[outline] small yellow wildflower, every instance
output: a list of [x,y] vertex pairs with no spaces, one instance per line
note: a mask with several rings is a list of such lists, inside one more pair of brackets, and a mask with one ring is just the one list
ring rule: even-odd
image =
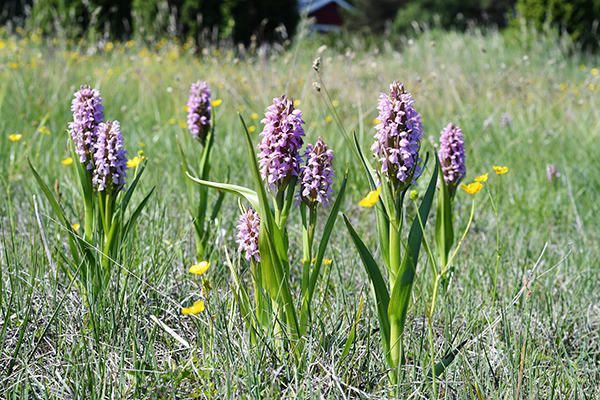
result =
[[243,105],[241,105],[238,109],[239,112],[244,112],[246,109],[247,108]]
[[114,44],[112,42],[108,42],[105,46],[104,49],[107,53],[108,52],[114,48]]
[[146,144],[143,142],[139,142],[139,147],[146,147]]
[[250,133],[255,132],[256,128],[255,126],[250,126],[248,129],[248,130]]
[[599,71],[597,68],[592,68],[590,71],[591,74],[594,75],[598,75]]
[[410,199],[412,200],[416,200],[418,197],[418,191],[414,190],[411,190],[409,196]]
[[179,120],[179,124],[181,128],[186,129],[188,126],[186,122],[187,121],[181,120]]
[[0,50],[4,49],[6,46],[5,42],[4,41],[0,41]]
[[315,121],[311,122],[311,124],[312,127],[317,127],[318,125],[319,124]]
[[134,168],[138,166],[145,158],[144,156],[138,156],[140,155],[134,157],[134,158],[127,161],[127,167],[130,168]]
[[80,224],[76,223],[77,224],[73,224],[72,227],[75,231],[79,230],[80,226]]
[[71,165],[73,162],[73,158],[71,157],[69,157],[65,159],[60,162],[64,165]]
[[331,259],[323,259],[323,263],[326,265],[331,265],[333,260]]
[[252,119],[258,119],[259,115],[256,113],[252,113],[251,116]]
[[12,134],[7,137],[12,141],[18,141],[22,138],[22,134]]
[[467,192],[469,194],[475,194],[479,192],[483,186],[480,182],[474,182],[468,185],[462,184],[461,183],[461,188]]
[[588,86],[588,89],[591,91],[595,90],[595,85],[592,83],[591,82]]
[[47,127],[43,126],[39,128],[39,132],[44,133],[48,135],[52,134],[51,133],[51,131],[46,128]]
[[300,100],[295,100],[293,104],[294,104],[295,108],[296,107],[300,106],[301,102]]
[[198,264],[192,265],[189,270],[189,272],[195,274],[200,275],[206,272],[210,266],[211,263],[207,261],[203,261]]
[[374,191],[370,191],[368,195],[359,202],[359,206],[366,207],[371,207],[377,203],[381,189],[381,186]]
[[326,123],[327,122],[331,122],[333,119],[333,117],[329,115],[325,118]]
[[581,66],[579,67],[581,71],[585,71],[587,69],[585,65],[581,64],[583,65],[579,65]]
[[13,62],[9,62],[6,64],[9,68],[13,69],[17,69],[19,67],[18,63]]
[[373,124],[375,125],[380,124],[380,121],[377,119],[373,119]]
[[221,99],[217,99],[213,101],[212,102],[212,106],[215,107],[219,106],[222,102],[222,100]]
[[170,118],[168,121],[169,124],[174,125],[176,122],[177,121],[173,118]]
[[493,166],[494,171],[499,175],[501,175],[507,172],[508,171],[508,167]]
[[340,101],[334,100],[332,102],[333,107],[338,107],[340,103],[338,102]]
[[[317,259],[313,258],[311,259],[311,263],[315,263],[313,262]],[[306,260],[302,259],[300,261],[301,263],[305,263],[303,262]]]
[[188,308],[183,308],[182,307],[181,312],[183,315],[196,314],[200,312],[204,311],[205,307],[204,302],[205,301],[199,300],[195,302],[194,302],[193,306]]
[[490,173],[485,173],[487,174],[481,175],[479,176],[474,179],[476,182],[486,182],[488,179],[488,174]]

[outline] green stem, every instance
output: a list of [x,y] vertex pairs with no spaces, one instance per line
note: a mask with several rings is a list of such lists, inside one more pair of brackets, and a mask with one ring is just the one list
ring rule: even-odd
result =
[[[394,222],[390,221],[389,244],[389,262],[388,266],[389,272],[389,291],[392,293],[397,280],[400,267],[402,262],[400,234]],[[394,368],[399,367],[402,354],[402,339],[404,327],[404,323],[398,323],[390,321],[390,358],[392,362],[391,367]],[[392,372],[396,376],[397,372]],[[396,380],[391,382],[395,384]]]

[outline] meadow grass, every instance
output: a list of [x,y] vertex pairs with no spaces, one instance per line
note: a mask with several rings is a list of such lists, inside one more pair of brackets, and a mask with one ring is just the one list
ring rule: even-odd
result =
[[[433,149],[444,126],[450,121],[462,126],[467,154],[467,180],[490,171],[489,187],[499,208],[500,258],[496,277],[496,219],[486,192],[477,195],[474,225],[455,261],[455,276],[448,292],[439,299],[434,317],[435,361],[469,340],[438,383],[444,398],[596,399],[600,390],[600,326],[599,229],[595,221],[600,210],[600,146],[600,58],[577,52],[566,39],[525,29],[517,34],[426,32],[411,40],[402,38],[370,40],[301,35],[287,51],[238,57],[234,49],[210,49],[199,59],[174,42],[164,42],[156,49],[133,43],[94,46],[40,40],[34,33],[0,34],[0,398],[386,398],[386,362],[380,351],[375,312],[365,271],[344,227],[339,220],[327,251],[334,260],[317,292],[317,322],[304,338],[309,364],[305,370],[279,355],[270,341],[251,344],[231,294],[227,255],[237,261],[234,225],[238,217],[237,200],[227,195],[215,232],[216,247],[208,275],[213,285],[205,313],[182,317],[180,308],[190,306],[201,293],[186,268],[195,263],[193,228],[187,212],[176,141],[178,136],[189,157],[200,150],[185,128],[185,107],[191,82],[207,80],[221,105],[215,107],[216,136],[211,179],[252,186],[238,111],[258,140],[262,115],[274,97],[286,93],[301,103],[308,143],[321,136],[335,150],[338,177],[349,163],[349,187],[343,210],[371,249],[376,244],[375,214],[356,205],[368,191],[366,180],[334,118],[333,106],[348,132],[355,131],[364,149],[372,145],[378,95],[394,80],[402,80],[415,99],[415,108],[422,114],[425,133],[422,154]],[[134,235],[124,244],[125,261],[104,300],[91,311],[61,269],[61,253],[67,253],[66,236],[36,185],[25,157],[61,195],[61,203],[75,224],[84,218],[74,168],[60,163],[69,156],[66,131],[72,94],[84,83],[101,90],[107,116],[119,120],[130,159],[141,149],[149,164],[138,195],[158,187]],[[430,266],[422,254],[404,341],[408,354],[399,398],[430,398],[432,387],[427,378],[431,363],[425,315],[430,297]],[[297,217],[290,222],[291,280],[300,279],[301,224]],[[367,297],[350,355],[340,357],[362,295]],[[466,226],[471,199],[461,191],[454,204],[458,232]],[[317,77],[311,66],[315,57],[322,56],[321,73],[334,106],[312,87]],[[497,195],[493,165],[509,166]],[[547,164],[555,164],[561,176],[550,183],[546,176]],[[417,188],[422,196],[431,165]],[[22,134],[20,141],[10,141],[11,134]]]

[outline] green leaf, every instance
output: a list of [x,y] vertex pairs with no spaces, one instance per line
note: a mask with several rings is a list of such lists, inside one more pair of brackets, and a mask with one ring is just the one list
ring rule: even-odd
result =
[[384,353],[388,354],[390,346],[390,324],[387,311],[389,306],[390,299],[386,284],[382,276],[379,268],[373,257],[358,235],[345,215],[342,214],[347,228],[363,262],[367,273],[371,281],[377,304],[377,310],[381,333]]
[[131,229],[136,223],[141,213],[148,202],[155,189],[154,186],[150,191],[145,197],[139,204],[133,212],[127,223],[123,226],[125,226],[123,233],[123,238],[126,238],[128,234]]
[[394,330],[400,334],[403,332],[409,303],[411,298],[412,286],[413,285],[423,232],[421,222],[425,228],[433,200],[438,174],[439,162],[436,157],[436,166],[425,195],[419,209],[419,215],[414,218],[408,237],[408,241],[405,254],[402,260],[396,281],[392,290],[388,312],[390,324],[394,325]]
[[343,201],[348,177],[348,166],[345,172],[344,178],[335,202],[332,207],[328,218],[320,241],[318,250],[310,279],[307,295],[308,305],[310,307],[316,285],[318,279],[328,243]]
[[259,198],[256,192],[250,189],[240,186],[231,184],[219,183],[212,182],[199,179],[192,176],[186,171],[187,176],[193,181],[202,185],[229,193],[237,195],[245,199],[250,202],[253,207],[258,210],[259,208]]
[[[378,201],[376,205],[377,227],[378,234],[381,252],[384,260],[387,260],[389,256],[389,216],[383,203]],[[362,165],[370,185],[371,192],[377,189],[375,172],[367,162],[365,156],[359,143],[355,131],[353,133],[354,143]]]
[[142,175],[146,167],[147,161],[146,159],[142,165],[140,171],[136,175],[134,180],[129,186],[119,206],[124,213],[127,208],[133,194]]
[[364,296],[361,296],[360,302],[358,308],[354,322],[348,337],[345,344],[341,357],[343,358],[347,356],[354,341],[356,333],[356,328],[361,316],[364,300]]
[[269,206],[268,198],[261,178],[252,140],[242,116],[237,113],[243,126],[252,174],[256,190],[254,207],[258,210],[261,219],[259,237],[259,249],[261,257],[261,264],[266,277],[267,290],[272,298],[284,307],[287,323],[292,331],[292,336],[296,336],[300,332],[298,320],[285,271],[289,271],[289,263],[282,233],[274,222],[274,217]]
[[[443,357],[439,362],[435,364],[434,369],[436,378],[440,376],[445,370],[455,359],[455,358],[463,347],[469,340],[465,340],[458,345],[458,346]],[[432,371],[430,370],[427,376],[428,380],[431,381]]]
[[71,252],[73,256],[78,258],[78,254],[82,249],[80,242],[76,239],[80,238],[75,232],[68,220],[62,208],[52,194],[52,193],[35,169],[27,156],[28,163],[37,182],[50,204],[52,208],[58,216],[60,222],[67,231],[67,232],[74,240],[69,242]]
[[[440,268],[444,268],[447,261],[449,252],[454,242],[451,209],[451,200],[448,188],[442,177],[437,199],[437,205],[435,227],[435,239],[441,262]],[[438,172],[440,178],[442,175],[441,166],[438,162],[439,167]]]

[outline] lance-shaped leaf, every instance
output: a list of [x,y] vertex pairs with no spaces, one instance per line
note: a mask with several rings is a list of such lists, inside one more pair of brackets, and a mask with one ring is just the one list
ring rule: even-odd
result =
[[390,324],[387,311],[389,306],[390,299],[386,284],[378,266],[368,249],[358,235],[345,215],[343,214],[344,221],[357,250],[363,262],[363,264],[370,279],[376,300],[377,310],[384,352],[387,356],[389,352],[390,340]]
[[190,175],[187,171],[186,175],[192,180],[202,185],[216,189],[225,192],[234,194],[244,198],[256,209],[259,210],[259,200],[258,196],[256,192],[250,189],[240,186],[231,184],[219,183],[204,180],[196,178]]
[[[435,239],[440,257],[441,264],[439,268],[444,269],[447,261],[449,252],[454,240],[453,233],[453,229],[451,217],[451,200],[448,188],[443,178],[440,178],[439,193],[437,200],[437,204],[435,228]],[[438,163],[439,167],[438,172],[439,176],[442,177],[441,164]]]
[[402,335],[412,291],[420,247],[423,235],[421,224],[425,227],[432,204],[438,175],[439,163],[436,158],[436,166],[423,200],[419,208],[419,216],[414,218],[409,234],[406,250],[391,294],[388,313],[391,328],[394,334],[392,334],[394,342],[402,340]]
[[[384,260],[387,260],[389,256],[389,215],[383,202],[377,202],[376,206],[377,226],[381,254]],[[362,165],[369,183],[371,191],[375,191],[377,189],[375,172],[367,162],[363,151],[359,143],[355,131],[354,133],[354,143]]]
[[346,357],[349,353],[351,345],[354,341],[356,334],[356,328],[361,316],[364,300],[364,296],[361,295],[360,303],[359,304],[354,323],[353,324],[349,335],[347,339],[341,356],[342,358]]
[[259,238],[259,245],[261,261],[267,284],[267,289],[272,298],[283,305],[288,325],[292,330],[292,338],[300,332],[298,320],[285,271],[289,269],[287,253],[282,233],[275,223],[273,214],[269,206],[268,198],[260,174],[258,164],[249,132],[242,116],[238,113],[240,120],[243,125],[251,169],[256,190],[257,203],[252,205],[258,210],[261,220]]

